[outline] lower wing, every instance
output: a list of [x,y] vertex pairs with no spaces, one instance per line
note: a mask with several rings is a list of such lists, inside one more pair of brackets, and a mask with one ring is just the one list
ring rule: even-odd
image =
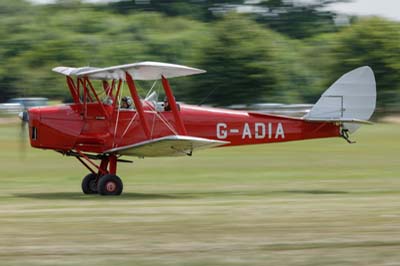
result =
[[131,145],[124,146],[111,149],[106,151],[105,153],[117,153],[123,155],[143,157],[152,157],[175,156],[191,155],[194,150],[202,149],[220,146],[225,145],[230,143],[228,142],[196,137],[188,136],[174,135],[164,137],[145,141]]

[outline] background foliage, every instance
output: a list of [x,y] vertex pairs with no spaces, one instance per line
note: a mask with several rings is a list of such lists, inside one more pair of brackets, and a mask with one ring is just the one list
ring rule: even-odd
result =
[[287,103],[314,102],[327,87],[342,74],[354,68],[365,65],[371,66],[375,70],[378,87],[378,106],[385,111],[396,111],[400,97],[400,23],[379,18],[343,18],[337,14],[327,11],[326,6],[333,1],[321,0],[311,5],[301,5],[280,0],[253,1],[124,1],[106,4],[92,4],[63,0],[47,5],[34,5],[23,0],[5,0],[0,3],[0,93],[1,102],[16,96],[42,96],[61,99],[68,97],[63,77],[51,72],[51,68],[59,65],[76,66],[106,66],[146,60],[176,63],[206,69],[209,73],[196,77],[171,80],[179,100],[194,103],[204,100],[206,104],[221,105],[261,102],[282,102]]

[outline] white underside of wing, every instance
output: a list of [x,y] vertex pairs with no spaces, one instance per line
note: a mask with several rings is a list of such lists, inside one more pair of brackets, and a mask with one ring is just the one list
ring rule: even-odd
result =
[[52,71],[56,72],[57,73],[62,74],[66,76],[78,76],[83,72],[98,70],[100,68],[88,67],[79,67],[81,68],[69,67],[60,66],[52,69]]
[[154,139],[131,145],[120,147],[115,148],[107,151],[104,153],[115,153],[123,155],[142,157],[154,157],[177,156],[191,155],[193,151],[201,149],[209,148],[229,144],[229,142],[215,140],[188,136],[172,135],[171,136],[161,137],[163,138]]

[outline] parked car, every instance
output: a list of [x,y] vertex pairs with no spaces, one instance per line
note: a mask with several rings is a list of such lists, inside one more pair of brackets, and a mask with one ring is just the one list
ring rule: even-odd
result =
[[21,104],[17,103],[1,103],[0,106],[0,114],[8,116],[9,115],[13,115],[18,114],[24,110],[23,106]]
[[37,97],[30,97],[28,98],[14,98],[10,99],[7,103],[17,103],[23,106],[24,110],[26,110],[31,107],[41,106],[45,106],[48,105],[48,100],[47,98]]

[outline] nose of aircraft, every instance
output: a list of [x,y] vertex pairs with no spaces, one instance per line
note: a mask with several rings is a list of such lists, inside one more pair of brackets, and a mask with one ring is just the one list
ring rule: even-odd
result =
[[79,108],[75,108],[68,105],[61,105],[57,106],[33,107],[28,110],[30,143],[32,147],[44,149],[51,149],[59,151],[63,150],[67,151],[72,149],[81,133],[84,125]]
[[18,117],[22,120],[23,120],[24,112],[19,112]]
[[39,147],[40,145],[38,141],[38,130],[40,126],[41,111],[39,106],[38,108],[30,108],[27,112],[26,111],[24,116],[23,111],[20,117],[23,120],[28,120],[29,124],[29,134],[31,146],[35,147]]
[[29,120],[29,116],[28,111],[23,111],[19,113],[18,116],[22,121],[23,122],[28,122]]

